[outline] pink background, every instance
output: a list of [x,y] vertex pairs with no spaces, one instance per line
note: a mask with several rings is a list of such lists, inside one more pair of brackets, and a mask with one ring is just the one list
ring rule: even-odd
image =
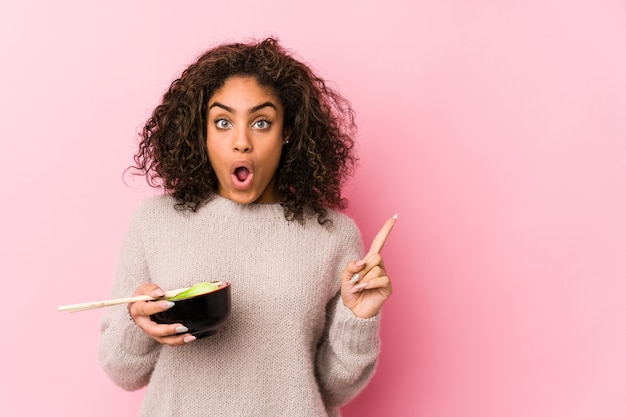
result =
[[109,382],[96,361],[101,310],[72,314],[56,312],[57,305],[107,298],[119,245],[135,205],[150,192],[140,180],[123,185],[120,174],[131,161],[137,131],[171,80],[202,51],[218,42],[274,34],[350,97],[358,115],[361,168],[347,190],[352,203],[351,210],[367,242],[387,217],[398,211],[401,217],[383,253],[396,291],[384,309],[381,364],[370,386],[344,410],[344,416],[515,417],[626,416],[626,7],[624,1],[594,0],[566,1],[415,0],[294,2],[289,0],[224,2],[107,1],[99,2],[59,1],[3,2],[0,6],[0,122],[2,198],[1,211],[2,342],[0,346],[0,406],[6,416],[135,416],[143,393],[126,393]]

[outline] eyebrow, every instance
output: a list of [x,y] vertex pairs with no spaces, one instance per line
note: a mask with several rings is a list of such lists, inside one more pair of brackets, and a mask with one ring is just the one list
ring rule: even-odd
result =
[[[248,114],[251,114],[256,112],[266,107],[270,107],[277,111],[276,107],[272,102],[268,101],[253,107],[248,110]],[[223,109],[231,113],[236,113],[234,109],[230,107],[219,102],[214,102],[209,106],[208,110],[210,110],[214,107],[218,107]]]

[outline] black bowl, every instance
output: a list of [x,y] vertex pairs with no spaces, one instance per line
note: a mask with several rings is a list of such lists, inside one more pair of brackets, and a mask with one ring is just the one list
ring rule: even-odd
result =
[[230,315],[231,307],[231,287],[229,282],[224,282],[219,289],[211,292],[176,301],[174,306],[165,311],[151,315],[151,319],[157,323],[164,324],[181,323],[188,328],[190,333],[198,339],[212,335],[216,333]]

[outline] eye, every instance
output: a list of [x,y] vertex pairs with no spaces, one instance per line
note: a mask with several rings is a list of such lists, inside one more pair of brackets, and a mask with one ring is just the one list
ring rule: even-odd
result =
[[259,129],[267,129],[270,127],[271,123],[270,121],[263,119],[259,120],[258,120],[253,123],[253,127]]
[[215,124],[218,129],[227,129],[232,126],[230,122],[226,119],[219,119],[215,121]]

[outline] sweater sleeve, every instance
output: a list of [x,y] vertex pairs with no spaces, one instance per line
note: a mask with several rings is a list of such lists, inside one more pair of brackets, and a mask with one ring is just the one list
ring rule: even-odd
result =
[[[102,368],[115,383],[126,390],[136,390],[144,386],[148,383],[160,352],[160,344],[143,332],[134,322],[129,314],[127,305],[119,305],[107,308],[101,322],[101,339],[99,349],[99,357]],[[113,298],[130,296],[141,284],[150,281],[149,273],[143,246],[143,242],[138,214],[135,214],[121,248],[112,293]]]
[[[321,393],[328,405],[338,407],[345,404],[351,400],[367,385],[373,374],[377,363],[380,346],[379,334],[380,320],[380,314],[370,318],[365,319],[357,317],[343,303],[339,292],[328,303],[327,309],[326,330],[318,350],[316,364]],[[350,238],[351,246],[350,250],[346,251],[346,256],[340,263],[339,275],[349,260],[356,260],[362,250],[359,231],[354,224],[355,231]]]

